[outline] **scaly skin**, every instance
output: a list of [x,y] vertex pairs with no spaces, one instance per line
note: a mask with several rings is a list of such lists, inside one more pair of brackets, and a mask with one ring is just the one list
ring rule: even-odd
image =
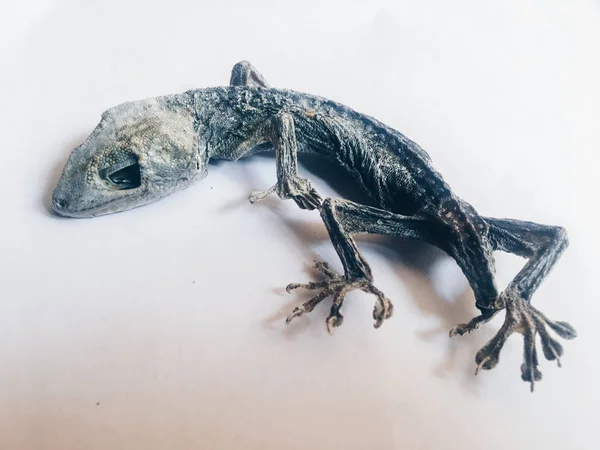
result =
[[[576,332],[568,323],[551,321],[530,305],[531,296],[569,244],[564,228],[508,219],[483,217],[468,203],[454,194],[425,151],[407,137],[373,118],[336,102],[304,93],[270,87],[262,75],[250,63],[242,61],[233,67],[229,86],[192,90],[184,93],[125,103],[107,110],[95,130],[70,156],[53,196],[53,207],[58,214],[73,217],[91,217],[128,210],[156,201],[206,177],[209,159],[223,159],[233,161],[267,150],[276,150],[277,181],[273,187],[249,196],[253,203],[275,192],[281,199],[292,199],[302,209],[318,209],[344,267],[344,275],[335,274],[324,262],[315,266],[328,278],[324,282],[292,283],[288,290],[302,288],[322,291],[291,314],[288,321],[310,311],[327,297],[333,297],[333,305],[326,323],[330,332],[343,322],[341,310],[346,293],[356,288],[372,294],[378,299],[373,313],[376,328],[393,315],[393,304],[374,284],[370,267],[359,251],[352,236],[361,233],[385,234],[426,241],[442,249],[457,261],[474,292],[480,315],[467,324],[459,325],[450,332],[452,337],[472,331],[506,308],[506,321],[496,337],[479,352],[476,359],[478,369],[491,369],[497,364],[501,348],[509,335],[516,331],[523,334],[525,342],[522,379],[533,384],[541,378],[535,346],[535,335],[540,334],[546,359],[558,361],[563,352],[560,344],[549,336],[546,325],[565,339],[575,338]],[[340,199],[322,199],[308,180],[298,175],[297,152],[309,152],[333,161],[348,171],[357,186],[369,196],[374,206],[367,206]],[[494,277],[495,270],[493,254],[495,250],[507,251],[528,258],[528,262],[504,291],[498,292]]]

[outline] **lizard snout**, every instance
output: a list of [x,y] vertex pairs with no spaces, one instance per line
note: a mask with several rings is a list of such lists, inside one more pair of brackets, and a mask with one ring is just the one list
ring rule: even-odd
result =
[[58,213],[64,212],[68,208],[69,204],[69,202],[63,197],[58,196],[53,196],[52,201],[52,206],[54,210]]

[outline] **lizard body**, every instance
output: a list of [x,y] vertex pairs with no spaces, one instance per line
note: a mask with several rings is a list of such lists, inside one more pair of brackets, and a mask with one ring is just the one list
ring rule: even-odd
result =
[[[345,294],[353,289],[360,289],[377,297],[373,315],[376,328],[392,315],[393,307],[388,298],[374,286],[370,267],[359,251],[352,236],[361,233],[384,234],[425,241],[442,249],[456,260],[473,289],[480,316],[451,330],[451,337],[473,331],[500,311],[506,309],[506,320],[499,332],[475,357],[479,369],[491,369],[497,364],[501,348],[511,333],[523,333],[525,344],[521,378],[533,384],[541,378],[534,339],[539,333],[546,359],[560,361],[562,346],[548,334],[548,327],[567,340],[576,336],[574,328],[567,323],[551,321],[529,303],[531,296],[569,243],[564,228],[514,220],[483,217],[468,203],[456,195],[433,165],[430,157],[420,146],[399,132],[375,119],[336,102],[316,96],[289,90],[272,88],[248,61],[234,65],[229,86],[191,90],[184,93],[125,103],[107,110],[95,130],[70,156],[53,196],[53,207],[58,214],[74,217],[90,217],[122,211],[158,200],[205,177],[209,160],[220,159],[233,161],[267,150],[276,149],[277,182],[271,189],[250,195],[250,201],[255,202],[275,192],[283,199],[293,199],[300,208],[319,211],[344,268],[344,275],[335,274],[325,262],[314,266],[326,276],[326,281],[289,285],[288,290],[303,288],[321,291],[290,314],[288,321],[310,311],[328,296],[334,300],[326,323],[330,332],[342,323],[341,309]],[[372,207],[341,199],[322,199],[307,179],[298,176],[296,152],[309,152],[331,160],[350,172],[354,181],[373,201]],[[494,278],[495,271],[493,253],[498,250],[511,252],[527,258],[528,262],[506,289],[499,293]]]
[[485,297],[479,303],[485,303],[485,299],[495,299],[497,292],[493,280],[493,268],[488,264],[491,247],[485,240],[486,225],[472,206],[456,196],[440,174],[433,166],[429,155],[417,144],[399,132],[371,117],[360,113],[344,105],[305,93],[261,87],[236,86],[204,89],[189,92],[205,130],[209,158],[235,160],[271,148],[269,131],[270,119],[282,113],[289,114],[294,122],[297,151],[317,154],[334,161],[352,175],[355,183],[381,208],[395,213],[430,217],[446,225],[449,233],[459,225],[464,239],[477,245],[464,245],[460,250],[471,253],[470,258],[463,258],[464,263],[478,261],[480,271],[466,271],[471,283],[479,283],[478,294]]
[[[276,115],[285,112],[291,115],[294,123],[297,146],[297,151],[316,154],[334,161],[353,175],[355,182],[382,208],[405,214],[413,214],[418,210],[434,209],[429,203],[440,197],[436,192],[426,192],[428,186],[437,185],[448,195],[452,192],[432,165],[428,154],[415,143],[400,133],[374,119],[338,103],[311,95],[288,90],[265,89],[258,87],[222,87],[189,92],[200,105],[198,112],[201,117],[205,116],[211,134],[209,146],[209,157],[234,160],[271,147],[269,133],[262,125]],[[257,145],[257,138],[264,140]],[[410,171],[417,166],[419,171]]]

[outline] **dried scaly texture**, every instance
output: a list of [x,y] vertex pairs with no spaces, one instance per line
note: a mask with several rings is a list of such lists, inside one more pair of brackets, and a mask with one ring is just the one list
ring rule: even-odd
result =
[[[550,320],[530,304],[531,297],[568,245],[567,232],[561,227],[514,220],[480,216],[471,205],[456,195],[433,166],[429,155],[417,144],[399,132],[370,117],[338,103],[317,96],[270,87],[263,76],[247,61],[234,65],[229,86],[194,90],[179,94],[125,103],[105,111],[96,129],[70,156],[53,196],[53,207],[58,214],[73,217],[90,217],[122,211],[154,202],[205,177],[209,159],[237,160],[262,151],[275,149],[278,180],[270,189],[249,195],[253,203],[275,192],[281,199],[291,199],[302,209],[319,210],[344,269],[344,274],[336,274],[322,261],[315,266],[327,277],[326,281],[289,284],[288,291],[300,288],[319,291],[315,296],[291,313],[286,322],[309,312],[328,296],[333,298],[331,311],[325,322],[330,333],[344,321],[341,311],[345,295],[356,288],[376,297],[373,316],[376,329],[392,316],[394,306],[385,294],[375,287],[370,267],[359,251],[352,236],[363,233],[387,235],[428,242],[440,248],[456,260],[473,290],[480,316],[449,331],[451,336],[463,335],[476,329],[501,311],[506,310],[506,320],[497,335],[476,354],[477,371],[491,369],[497,364],[502,347],[509,335],[517,331],[524,336],[524,361],[521,369],[522,379],[533,385],[541,379],[535,343],[539,333],[545,358],[559,362],[563,348],[549,333],[548,327],[564,339],[573,339],[577,334],[570,324]],[[297,152],[309,152],[333,161],[348,171],[357,186],[369,196],[374,206],[361,205],[344,199],[322,198],[307,179],[298,175]],[[495,281],[494,251],[504,251],[527,258],[527,263],[503,291],[498,291]]]

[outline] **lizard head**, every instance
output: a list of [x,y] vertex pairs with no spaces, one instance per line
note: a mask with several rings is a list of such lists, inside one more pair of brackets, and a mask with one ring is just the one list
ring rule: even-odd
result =
[[52,207],[57,214],[73,217],[90,217],[124,211],[153,202],[189,185],[194,180],[205,175],[207,158],[199,143],[194,116],[185,106],[167,98],[159,98],[121,104],[104,112],[100,121],[86,140],[72,151],[66,163],[59,181],[52,195]]

